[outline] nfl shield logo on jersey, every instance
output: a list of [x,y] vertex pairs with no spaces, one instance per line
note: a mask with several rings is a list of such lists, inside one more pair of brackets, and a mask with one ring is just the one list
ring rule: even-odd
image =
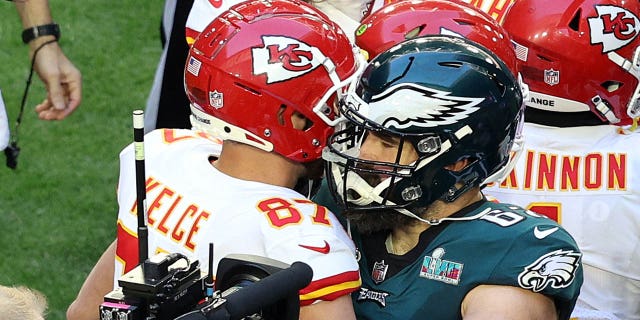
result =
[[377,285],[385,280],[386,274],[388,267],[389,266],[384,263],[384,259],[380,262],[375,262],[373,267],[372,274],[372,279]]
[[551,69],[549,70],[544,70],[544,82],[550,85],[551,86],[555,85],[559,83],[559,71],[558,71]]
[[209,92],[210,105],[215,108],[218,109],[222,107],[223,107],[223,94],[216,91],[212,91],[214,92]]

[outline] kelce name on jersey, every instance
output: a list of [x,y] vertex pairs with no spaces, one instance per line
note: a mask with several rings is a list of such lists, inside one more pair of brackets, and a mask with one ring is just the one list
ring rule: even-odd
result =
[[[178,243],[191,252],[195,250],[196,245],[192,240],[199,230],[199,225],[204,221],[208,220],[210,213],[201,209],[198,205],[187,201],[183,201],[183,196],[179,194],[153,177],[148,177],[146,182],[147,202],[148,227],[155,229],[169,238]],[[137,209],[135,201],[130,210],[131,214],[136,215]]]
[[551,190],[558,191],[627,191],[627,153],[610,153],[606,154],[596,153],[589,153],[585,155],[567,155],[526,150],[524,172],[513,170],[508,177],[500,184],[500,188],[509,189],[545,191]]

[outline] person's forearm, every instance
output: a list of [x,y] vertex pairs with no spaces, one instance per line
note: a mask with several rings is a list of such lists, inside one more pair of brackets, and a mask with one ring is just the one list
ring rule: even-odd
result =
[[52,17],[50,11],[49,4],[48,0],[28,0],[26,1],[20,1],[14,2],[21,20],[23,28],[28,28],[53,22]]
[[[34,27],[53,23],[48,0],[27,0],[25,1],[18,1],[14,2],[22,23],[23,29],[33,28]],[[43,44],[49,41],[56,39],[54,35],[41,35],[31,40],[28,44],[30,48],[30,57],[33,56],[34,51]]]

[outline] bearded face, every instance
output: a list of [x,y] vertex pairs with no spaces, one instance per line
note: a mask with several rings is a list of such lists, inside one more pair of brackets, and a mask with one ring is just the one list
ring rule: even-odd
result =
[[[414,218],[404,215],[393,209],[384,209],[356,210],[346,210],[343,214],[358,231],[363,234],[368,234],[386,230],[390,230],[396,227],[407,226],[417,222]],[[358,175],[372,187],[374,187],[381,183],[385,177],[378,173],[370,172],[372,170],[379,169],[370,164],[362,163],[357,165],[358,170]],[[347,192],[352,192],[351,197],[356,198],[360,197],[352,189]]]
[[[416,218],[401,213],[393,209],[383,208],[385,209],[346,210],[342,213],[361,234],[368,234],[386,230],[391,230],[395,228],[402,229],[406,227],[424,223]],[[417,216],[426,220],[439,219],[448,215],[447,203],[441,200],[437,200],[426,207],[418,208],[410,211]]]
[[[359,151],[359,157],[364,160],[368,160],[372,162],[360,162],[352,169],[373,189],[386,179],[394,179],[390,174],[396,174],[398,170],[397,164],[406,165],[412,163],[418,159],[418,155],[411,143],[396,136],[379,132],[367,132]],[[346,210],[343,214],[360,233],[366,234],[421,223],[417,219],[405,215],[393,209],[382,208],[378,209],[366,209],[362,208],[357,210]],[[357,199],[361,196],[353,189],[349,189],[349,199]],[[426,210],[420,209],[413,213],[420,217]]]
[[346,211],[342,213],[361,234],[369,234],[380,231],[388,230],[392,230],[393,228],[407,226],[418,223],[418,220],[402,214],[392,209],[378,209],[374,210],[368,210]]

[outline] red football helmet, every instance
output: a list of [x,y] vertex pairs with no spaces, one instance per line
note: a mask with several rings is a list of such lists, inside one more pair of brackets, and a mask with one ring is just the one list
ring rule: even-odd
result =
[[513,74],[517,74],[514,48],[506,31],[492,18],[487,14],[474,6],[466,3],[448,0],[405,0],[388,3],[363,20],[356,32],[356,44],[362,49],[367,52],[370,59],[397,44],[408,39],[429,35],[435,35],[440,34],[461,36],[485,47],[495,53],[509,67]]
[[612,0],[517,0],[508,11],[503,24],[515,43],[520,72],[530,88],[530,98],[527,103],[528,107],[557,112],[593,112],[603,121],[618,125],[627,125],[640,116],[640,21],[638,17],[640,10],[640,1]]
[[[234,6],[210,23],[197,38],[190,49],[185,68],[185,88],[191,103],[191,122],[195,129],[204,130],[218,137],[242,142],[269,152],[273,151],[297,162],[308,162],[319,159],[323,148],[337,120],[332,101],[357,75],[357,69],[365,66],[363,60],[342,30],[314,7],[297,0],[246,1]],[[296,129],[290,120],[295,111],[307,118],[307,126],[302,130]]]

